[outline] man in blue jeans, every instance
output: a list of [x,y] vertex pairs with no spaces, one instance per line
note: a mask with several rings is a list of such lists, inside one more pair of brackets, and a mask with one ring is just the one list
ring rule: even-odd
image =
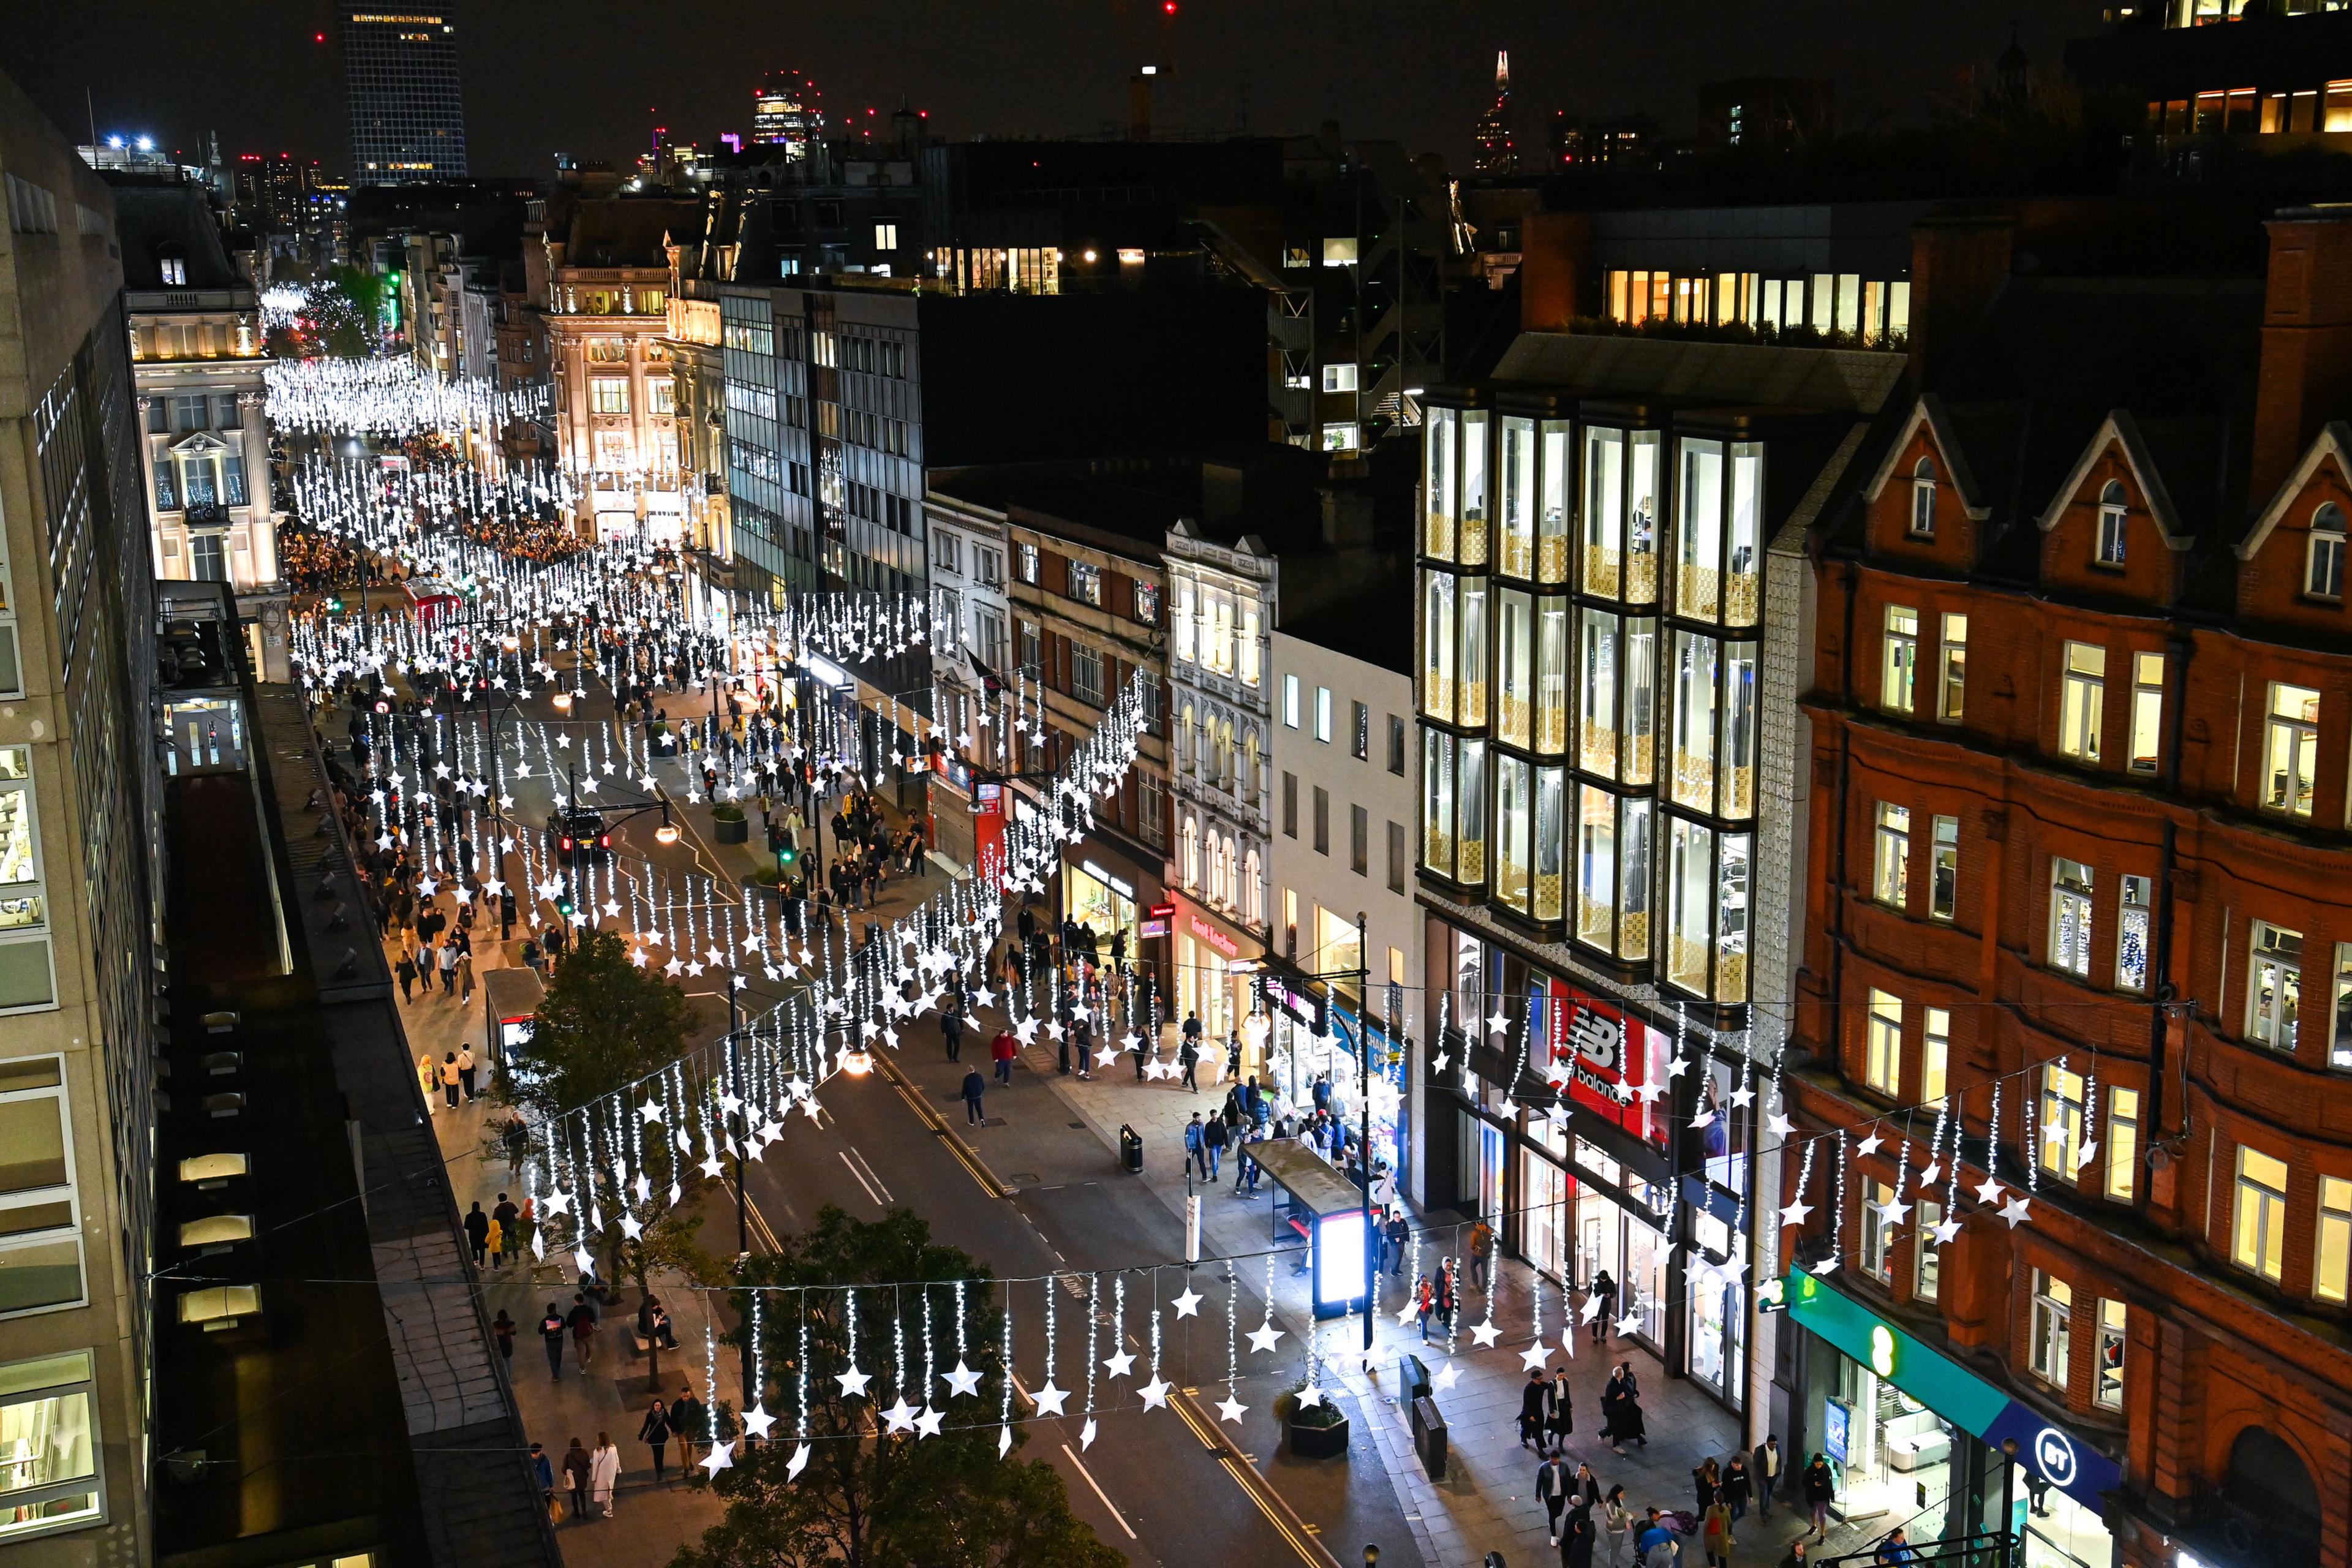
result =
[[1213,1183],[1218,1180],[1222,1156],[1229,1142],[1229,1133],[1223,1116],[1212,1116],[1205,1123],[1202,1137],[1203,1152],[1205,1157],[1207,1181]]
[[1208,1163],[1204,1142],[1204,1129],[1201,1112],[1194,1111],[1184,1131],[1184,1146],[1187,1152],[1188,1164],[1197,1169],[1205,1180],[1208,1175]]

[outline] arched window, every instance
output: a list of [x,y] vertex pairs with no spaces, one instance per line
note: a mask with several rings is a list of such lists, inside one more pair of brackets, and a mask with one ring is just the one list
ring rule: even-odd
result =
[[2306,563],[2305,594],[2315,598],[2339,602],[2342,597],[2347,529],[2344,513],[2335,503],[2323,503],[2314,514],[2308,538]]
[[1913,472],[1910,532],[1916,537],[1932,538],[1935,531],[1935,515],[1937,483],[1935,468],[1931,459],[1924,455],[1918,459]]
[[1196,821],[1188,816],[1181,826],[1181,869],[1183,885],[1190,890],[1198,890],[1200,886],[1200,849],[1198,830]]
[[1188,702],[1183,709],[1180,717],[1175,758],[1178,768],[1182,771],[1188,771],[1192,768],[1194,742],[1195,716],[1193,706]]
[[2126,559],[2126,533],[2128,512],[2126,493],[2120,481],[2111,479],[2103,487],[2098,511],[2097,563],[2107,566],[2122,566]]
[[1244,922],[1254,926],[1262,925],[1265,920],[1261,859],[1257,847],[1252,847],[1246,853],[1244,859],[1240,900]]
[[2250,1560],[2281,1563],[2318,1561],[2323,1512],[2310,1470],[2294,1447],[2263,1426],[2248,1426],[2234,1438],[2229,1458],[2222,1534]]
[[1245,741],[1245,766],[1242,783],[1245,800],[1254,805],[1263,805],[1263,762],[1259,738],[1253,727]]

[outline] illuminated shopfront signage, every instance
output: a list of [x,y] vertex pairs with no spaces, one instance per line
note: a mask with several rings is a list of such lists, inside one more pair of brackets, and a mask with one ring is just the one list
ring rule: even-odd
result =
[[1532,996],[1551,1075],[1567,1082],[1570,1099],[1657,1148],[1664,1147],[1667,1109],[1664,1090],[1650,1099],[1622,1097],[1628,1083],[1635,1089],[1662,1080],[1667,1046],[1664,1035],[1637,1019],[1629,1019],[1622,1011],[1553,977],[1538,980]]
[[2013,1438],[2021,1464],[2088,1508],[2101,1509],[2104,1494],[2122,1485],[2122,1472],[2116,1461],[2084,1444],[2036,1410],[1970,1373],[1953,1360],[1801,1268],[1786,1275],[1783,1293],[1790,1319],[1943,1417],[1997,1447]]
[[1235,940],[1196,913],[1186,911],[1186,926],[1191,934],[1227,959],[1239,957],[1239,945]]

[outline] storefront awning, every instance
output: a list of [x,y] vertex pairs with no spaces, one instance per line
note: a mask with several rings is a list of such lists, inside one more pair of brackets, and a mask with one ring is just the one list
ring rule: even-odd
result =
[[1959,1363],[1802,1269],[1791,1269],[1784,1281],[1784,1298],[1790,1318],[1945,1418],[1995,1446],[2015,1438],[2021,1463],[2088,1508],[2101,1509],[2104,1495],[2122,1486],[2121,1467],[2035,1410],[1963,1368]]

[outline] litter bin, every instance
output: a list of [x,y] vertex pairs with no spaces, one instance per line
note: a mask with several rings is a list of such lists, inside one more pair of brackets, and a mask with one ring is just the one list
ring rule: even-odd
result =
[[1415,1446],[1431,1480],[1442,1482],[1446,1479],[1448,1463],[1448,1435],[1445,1422],[1431,1396],[1423,1395],[1412,1401],[1412,1428]]
[[1129,1124],[1122,1124],[1119,1132],[1119,1149],[1123,1167],[1131,1173],[1140,1173],[1142,1170],[1142,1138]]
[[1432,1393],[1430,1375],[1425,1364],[1418,1355],[1408,1352],[1401,1357],[1399,1400],[1409,1407],[1415,1400],[1430,1396]]

